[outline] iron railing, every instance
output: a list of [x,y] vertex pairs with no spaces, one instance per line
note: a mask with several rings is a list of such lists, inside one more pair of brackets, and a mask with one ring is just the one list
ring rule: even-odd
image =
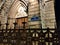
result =
[[[16,27],[17,23],[14,23],[14,29],[8,29],[8,23],[6,23],[6,29],[0,29],[0,45],[60,45],[60,41],[58,32],[60,31],[57,31],[56,27],[55,29],[51,28],[43,28],[45,29],[39,28],[31,28],[33,29],[29,28],[25,28],[25,27],[17,29]],[[1,23],[0,26],[1,28]]]

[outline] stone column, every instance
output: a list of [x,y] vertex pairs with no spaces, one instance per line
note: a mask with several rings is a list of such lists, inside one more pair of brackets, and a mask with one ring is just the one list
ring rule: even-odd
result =
[[40,10],[38,2],[38,0],[29,0],[28,13],[28,19],[29,27],[32,28],[40,28],[40,23],[41,21],[40,18],[41,20],[40,15]]

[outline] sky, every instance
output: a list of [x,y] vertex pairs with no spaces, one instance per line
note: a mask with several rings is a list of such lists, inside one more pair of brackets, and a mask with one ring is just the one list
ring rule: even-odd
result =
[[57,25],[60,26],[60,0],[55,0],[55,11],[56,15]]

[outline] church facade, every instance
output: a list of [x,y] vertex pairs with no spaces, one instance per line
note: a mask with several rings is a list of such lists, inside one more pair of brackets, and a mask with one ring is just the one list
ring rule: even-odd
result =
[[[26,21],[29,28],[41,28],[39,27],[45,28],[49,27],[50,28],[55,28],[56,24],[55,15],[54,2],[54,0],[4,0],[2,1],[0,0],[1,4],[0,5],[0,22],[3,24],[2,27],[6,28],[5,22],[6,24],[8,20],[9,26],[9,28],[14,28],[14,27],[13,23],[16,22],[18,23],[18,26],[17,27],[21,26],[22,27],[23,26],[22,22]],[[28,8],[27,9],[27,7],[28,7]]]

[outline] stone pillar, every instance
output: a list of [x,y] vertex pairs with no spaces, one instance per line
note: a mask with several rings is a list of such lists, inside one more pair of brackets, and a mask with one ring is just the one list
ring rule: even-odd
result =
[[38,2],[38,0],[29,0],[28,13],[28,19],[29,27],[32,28],[40,28],[40,24],[41,20],[40,15],[40,10]]
[[42,13],[41,11],[42,15],[41,16],[42,20],[42,24],[43,26],[41,27],[45,28],[49,27],[50,28],[55,28],[56,24],[55,15],[54,4],[54,0],[47,0],[43,2],[42,5],[42,9],[41,7]]

